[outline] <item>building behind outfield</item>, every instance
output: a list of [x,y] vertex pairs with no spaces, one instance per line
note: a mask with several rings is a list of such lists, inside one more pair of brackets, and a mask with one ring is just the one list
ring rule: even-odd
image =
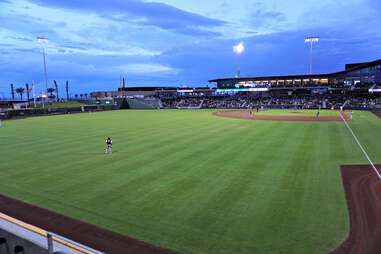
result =
[[253,94],[261,96],[293,96],[324,95],[328,94],[333,96],[338,95],[347,95],[363,97],[377,97],[381,95],[381,59],[372,62],[362,63],[347,64],[344,71],[325,74],[299,75],[274,76],[256,77],[225,78],[208,80],[215,85],[208,87],[196,87],[192,88],[186,87],[122,87],[115,91],[103,91],[91,93],[91,97],[101,98],[134,97],[183,97],[233,95],[239,93],[244,93]]
[[328,86],[335,87],[349,87],[360,84],[371,84],[373,85],[381,83],[381,59],[376,61],[364,63],[347,64],[344,71],[326,74],[300,75],[276,76],[255,77],[227,78],[216,79],[208,81],[217,84],[217,89],[242,88],[252,88],[265,87],[269,88],[308,87],[321,87],[323,88]]

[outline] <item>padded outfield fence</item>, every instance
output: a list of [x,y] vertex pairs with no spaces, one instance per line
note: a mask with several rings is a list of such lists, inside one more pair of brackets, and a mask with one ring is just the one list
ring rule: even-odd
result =
[[[18,237],[26,240],[42,248],[47,250],[47,253],[52,254],[67,254],[71,253],[80,254],[80,253],[87,254],[104,254],[104,253],[91,248],[54,233],[46,231],[38,227],[26,223],[2,213],[0,213],[0,229],[2,228],[6,231]],[[5,245],[4,249],[7,254],[11,254],[10,249],[6,241],[1,244]],[[25,249],[25,253],[31,253],[26,250]]]
[[[123,99],[121,98],[112,100],[84,100],[80,101],[87,104],[87,105],[72,107],[32,108],[33,106],[23,109],[14,109],[8,110],[4,112],[0,112],[0,120],[3,119],[22,118],[35,116],[54,115],[58,115],[76,113],[92,112],[125,109],[157,109],[159,105],[154,104],[152,100],[134,99],[126,98],[125,101],[125,105],[123,105]],[[97,102],[104,103],[104,101],[108,101],[108,104],[97,104]]]
[[100,105],[96,106],[94,105],[91,105],[87,106],[76,107],[64,108],[49,108],[45,109],[37,108],[19,109],[15,110],[9,110],[0,114],[0,119],[20,118],[27,117],[35,116],[52,115],[68,114],[75,113],[90,112],[110,110],[114,110],[119,109],[119,107],[112,105]]

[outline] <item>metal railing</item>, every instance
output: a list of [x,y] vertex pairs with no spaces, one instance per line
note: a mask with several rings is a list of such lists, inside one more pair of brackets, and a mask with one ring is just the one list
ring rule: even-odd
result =
[[104,253],[91,248],[82,244],[76,242],[64,237],[59,235],[42,229],[33,225],[26,223],[14,218],[0,212],[0,219],[2,219],[17,226],[39,235],[45,237],[47,241],[48,251],[49,254],[54,254],[54,241],[76,251],[81,253],[88,254],[104,254]]

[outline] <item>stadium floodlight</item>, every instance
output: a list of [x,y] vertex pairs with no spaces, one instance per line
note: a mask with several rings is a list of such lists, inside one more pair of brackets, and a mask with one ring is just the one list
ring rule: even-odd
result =
[[320,39],[320,37],[306,37],[304,41],[306,42],[304,43],[310,43],[310,66],[309,73],[311,76],[312,72],[312,55],[313,43],[317,43]]
[[49,43],[48,42],[48,39],[46,38],[41,37],[37,37],[37,41],[42,45],[43,51],[43,56],[44,72],[45,89],[45,93],[47,94],[47,79],[46,62],[46,55],[45,44]]
[[44,94],[41,96],[43,104],[43,109],[45,109],[45,101],[48,96],[46,95],[48,94]]
[[236,54],[237,52],[238,58],[238,66],[237,77],[240,78],[240,55],[244,52],[245,48],[243,42],[242,42],[238,43],[239,44],[233,46],[233,50]]

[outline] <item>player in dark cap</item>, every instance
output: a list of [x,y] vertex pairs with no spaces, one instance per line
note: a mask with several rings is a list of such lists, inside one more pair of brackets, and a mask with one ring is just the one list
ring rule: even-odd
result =
[[112,154],[112,141],[110,137],[108,137],[106,141],[106,153],[108,153]]

